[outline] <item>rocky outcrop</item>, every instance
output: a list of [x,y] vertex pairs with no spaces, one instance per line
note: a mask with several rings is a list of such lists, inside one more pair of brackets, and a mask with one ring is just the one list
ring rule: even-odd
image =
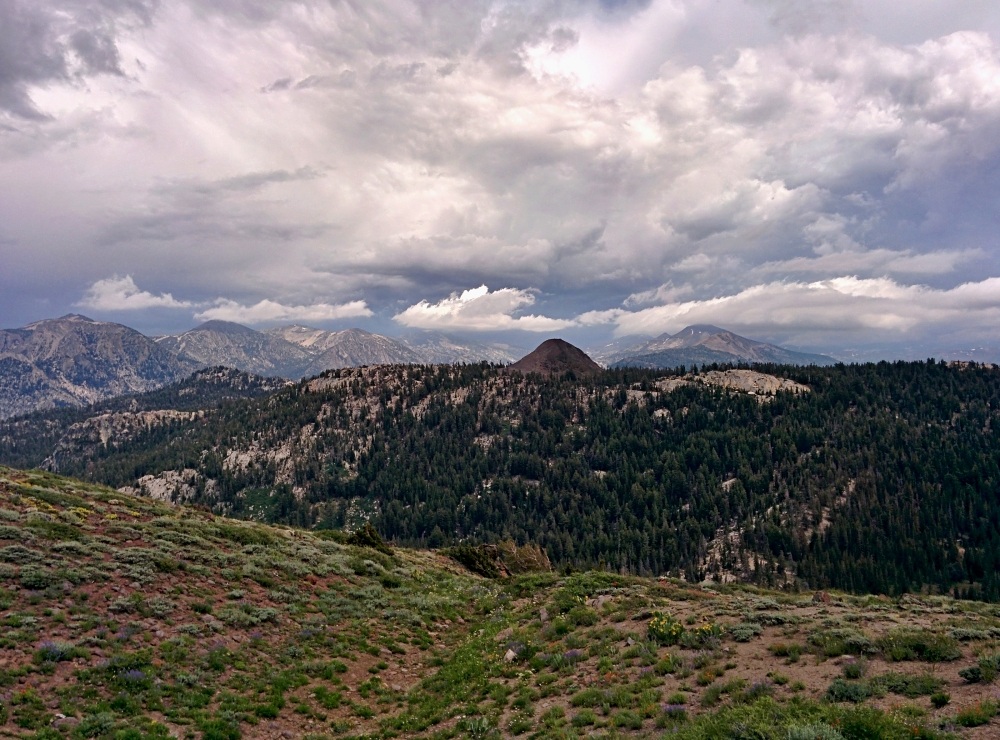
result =
[[809,387],[788,379],[745,369],[734,369],[723,371],[713,371],[676,377],[664,378],[656,382],[657,389],[662,392],[671,392],[680,387],[695,384],[713,386],[754,395],[763,400],[767,400],[779,392],[804,393],[811,391]]

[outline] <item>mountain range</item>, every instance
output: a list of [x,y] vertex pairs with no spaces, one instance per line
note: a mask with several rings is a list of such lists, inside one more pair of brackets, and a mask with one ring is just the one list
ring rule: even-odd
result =
[[[396,339],[354,328],[334,332],[299,325],[281,326],[260,331],[232,322],[212,320],[177,335],[148,337],[126,326],[73,314],[56,319],[46,319],[18,329],[0,330],[0,419],[48,408],[79,407],[108,398],[150,390],[183,378],[199,368],[223,366],[265,377],[296,379],[318,375],[326,370],[370,365],[479,363],[510,364],[525,352],[506,344],[467,342],[435,332],[412,332]],[[691,326],[678,333],[631,343],[623,341],[592,354],[597,362],[612,367],[629,366],[655,368],[713,364],[765,363],[833,365],[832,358],[790,351],[710,326]]]
[[181,379],[200,368],[224,366],[261,376],[294,379],[316,375],[328,369],[381,364],[440,364],[486,362],[511,363],[520,352],[507,346],[464,342],[433,332],[415,333],[399,340],[357,329],[329,331],[301,326],[288,326],[259,331],[233,322],[209,321],[183,333],[152,338],[126,326],[73,314],[59,318],[43,320],[18,329],[0,330],[0,419],[43,409],[84,406],[108,398],[147,391]]

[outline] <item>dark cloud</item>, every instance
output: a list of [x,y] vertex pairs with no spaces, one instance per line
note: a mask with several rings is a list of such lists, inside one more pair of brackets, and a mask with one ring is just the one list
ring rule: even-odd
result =
[[[598,331],[667,330],[696,312],[699,320],[819,341],[832,335],[839,312],[866,305],[867,315],[851,314],[850,331],[936,331],[966,314],[981,323],[991,315],[989,277],[1000,275],[1000,256],[992,246],[1000,169],[1000,48],[992,36],[1000,11],[973,0],[948,15],[926,0],[902,7],[888,0],[860,3],[760,1],[720,5],[692,0],[338,0],[176,2],[159,6],[130,0],[0,0],[0,67],[0,208],[5,260],[37,287],[55,270],[75,301],[94,284],[128,300],[98,304],[162,307],[167,294],[186,306],[224,299],[238,315],[364,302],[383,320],[472,322],[470,311],[516,329],[596,311],[574,326]],[[907,300],[926,300],[931,309],[905,316]],[[907,26],[902,41],[890,40],[892,24]],[[809,308],[795,325],[796,301]]]
[[66,83],[101,74],[122,75],[117,42],[118,27],[151,22],[158,3],[138,0],[104,0],[94,3],[70,0],[59,2],[38,2],[31,0],[0,0],[0,84],[0,110],[18,118],[36,120],[50,118],[32,101],[29,87],[56,82]]
[[838,32],[859,19],[859,13],[853,0],[753,0],[770,10],[770,20],[779,31],[796,35]]
[[551,32],[552,47],[552,51],[561,53],[566,51],[579,42],[579,33],[571,28],[561,27],[557,27]]
[[87,74],[109,74],[122,75],[119,53],[114,40],[109,34],[82,29],[72,34],[69,44],[82,63]]
[[411,62],[399,64],[390,64],[383,61],[377,64],[371,72],[371,80],[379,82],[407,82],[412,81],[425,70],[426,66],[423,62]]
[[[199,193],[206,193],[219,191],[240,192],[254,191],[271,184],[279,183],[302,182],[316,179],[324,176],[320,170],[310,166],[305,166],[293,171],[283,170],[276,170],[265,172],[254,172],[201,184],[189,183],[185,186]],[[182,183],[179,187],[185,187]]]
[[293,86],[293,80],[289,77],[283,77],[261,88],[261,92],[267,93],[287,90]]

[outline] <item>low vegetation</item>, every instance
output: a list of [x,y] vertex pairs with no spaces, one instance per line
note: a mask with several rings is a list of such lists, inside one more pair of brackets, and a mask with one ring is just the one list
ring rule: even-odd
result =
[[634,737],[809,739],[994,737],[999,728],[994,685],[1000,648],[1000,606],[939,596],[870,597],[771,591],[747,586],[690,584],[676,579],[647,579],[600,571],[554,573],[532,549],[518,562],[535,564],[516,575],[484,579],[445,554],[396,548],[373,529],[313,532],[224,519],[202,510],[174,506],[39,472],[0,470],[0,734],[46,738],[203,738],[338,737],[519,738]]

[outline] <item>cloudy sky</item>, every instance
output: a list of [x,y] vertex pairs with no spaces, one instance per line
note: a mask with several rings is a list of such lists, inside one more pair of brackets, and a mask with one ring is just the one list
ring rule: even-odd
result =
[[128,324],[148,333],[182,330],[213,317],[260,327],[292,322],[330,328],[356,326],[391,333],[420,328],[489,336],[502,331],[530,346],[553,334],[585,344],[626,335],[672,333],[691,323],[713,323],[753,337],[824,351],[874,344],[928,347],[1000,344],[1000,4],[986,0],[284,0],[0,0],[0,317],[5,328],[71,312]]

